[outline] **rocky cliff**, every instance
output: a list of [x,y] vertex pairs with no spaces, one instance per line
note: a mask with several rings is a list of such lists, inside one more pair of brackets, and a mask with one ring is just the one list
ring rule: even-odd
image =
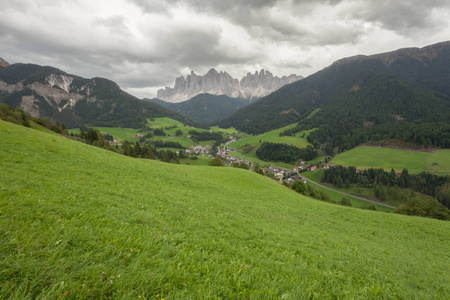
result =
[[289,76],[278,77],[267,71],[262,70],[253,74],[249,73],[240,80],[234,78],[226,72],[218,72],[212,68],[205,76],[199,76],[193,72],[185,78],[182,76],[176,79],[174,88],[167,87],[163,89],[158,90],[157,94],[157,98],[170,102],[176,103],[188,100],[202,93],[208,93],[214,95],[225,95],[234,98],[245,98],[247,99],[263,97],[285,85],[294,82],[303,78],[302,76],[298,76],[293,74]]

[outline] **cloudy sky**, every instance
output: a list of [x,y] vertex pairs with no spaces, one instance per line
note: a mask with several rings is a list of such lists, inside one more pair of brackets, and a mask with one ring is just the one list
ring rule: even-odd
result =
[[189,74],[191,70],[202,76],[211,68],[226,71],[236,78],[263,68],[279,76],[294,74],[307,76],[327,66],[337,59],[358,54],[373,54],[405,47],[421,47],[450,39],[450,2],[446,0],[216,0],[0,0],[0,57],[11,63],[20,62],[54,66],[67,72],[89,78],[100,76],[116,81],[123,89],[138,97],[155,97],[157,89],[166,86],[173,86],[176,77]]

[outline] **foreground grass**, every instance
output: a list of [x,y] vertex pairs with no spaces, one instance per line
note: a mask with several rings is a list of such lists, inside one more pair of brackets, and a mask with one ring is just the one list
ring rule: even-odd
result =
[[362,298],[443,299],[449,295],[450,258],[449,250],[450,223],[437,220],[367,211],[337,206],[306,198],[269,179],[241,169],[175,165],[153,161],[133,159],[69,140],[0,121],[0,298],[31,299],[70,299],[93,298],[136,299],[242,299]]

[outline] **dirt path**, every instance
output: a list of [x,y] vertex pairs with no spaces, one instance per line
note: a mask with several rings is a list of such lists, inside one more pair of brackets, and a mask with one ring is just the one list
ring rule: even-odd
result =
[[392,206],[373,200],[345,193],[341,192],[337,190],[332,189],[328,187],[315,182],[305,177],[302,178],[306,179],[309,182],[319,186],[326,189],[330,190],[343,195],[359,199],[365,201],[369,202],[383,206],[391,208],[396,209],[396,207]]

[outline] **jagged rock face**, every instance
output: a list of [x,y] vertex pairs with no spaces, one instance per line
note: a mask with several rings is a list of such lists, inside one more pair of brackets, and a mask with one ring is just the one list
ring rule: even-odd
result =
[[9,63],[4,60],[0,57],[0,67],[6,67],[10,65]]
[[17,104],[30,114],[35,117],[44,115],[51,118],[55,117],[58,113],[62,113],[66,115],[72,115],[74,119],[78,119],[74,114],[75,107],[79,101],[83,100],[90,101],[95,100],[95,97],[89,97],[90,90],[89,83],[81,88],[73,85],[74,77],[63,74],[56,74],[52,73],[46,77],[41,81],[26,82],[26,80],[21,80],[14,83],[10,83],[0,80],[0,95],[6,97],[15,93],[20,93],[20,99],[18,103],[11,103],[11,105]]
[[280,78],[267,71],[263,70],[254,74],[249,73],[244,77],[240,81],[231,77],[228,73],[221,71],[219,74],[215,69],[211,69],[206,75],[202,76],[197,75],[193,71],[188,75],[186,79],[182,76],[176,79],[174,88],[167,87],[163,89],[158,90],[157,94],[157,98],[170,102],[176,103],[188,100],[202,93],[207,93],[215,95],[225,95],[234,98],[245,98],[249,99],[263,97],[289,83],[302,79],[303,77],[295,75],[285,76]]
[[85,98],[85,95],[81,95],[76,91],[71,89],[71,85],[73,80],[73,77],[60,74],[51,74],[45,78],[45,84],[38,82],[33,82],[24,86],[22,81],[15,84],[8,84],[0,80],[0,91],[9,93],[21,91],[25,88],[27,88],[36,93],[28,96],[23,96],[20,105],[24,110],[28,112],[33,116],[39,116],[40,112],[38,103],[40,102],[36,95],[41,96],[47,103],[51,107],[55,108],[60,112],[66,109],[73,109],[78,101]]

